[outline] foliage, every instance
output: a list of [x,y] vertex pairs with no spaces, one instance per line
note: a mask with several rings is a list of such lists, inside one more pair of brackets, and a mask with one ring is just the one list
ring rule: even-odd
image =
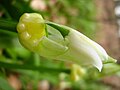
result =
[[[74,82],[70,80],[70,71],[69,66],[71,65],[67,65],[65,62],[61,61],[50,60],[49,58],[40,57],[40,56],[29,51],[22,47],[19,42],[18,39],[16,31],[16,25],[21,15],[26,12],[36,12],[42,14],[46,20],[54,21],[54,22],[63,24],[79,30],[92,39],[95,34],[95,29],[96,25],[94,21],[95,15],[95,9],[94,0],[75,0],[77,1],[71,0],[55,0],[53,3],[52,0],[40,0],[45,3],[45,7],[42,11],[42,9],[38,10],[35,10],[32,8],[30,6],[32,0],[1,0],[0,3],[0,89],[5,90],[13,90],[11,86],[8,84],[7,79],[8,78],[10,74],[18,73],[20,77],[17,79],[20,79],[22,83],[22,90],[27,90],[26,86],[30,83],[32,83],[33,87],[32,88],[33,90],[37,89],[37,85],[40,80],[47,80],[53,85],[58,85],[61,80],[60,76],[62,72],[63,73],[65,74],[62,76],[66,77],[62,79],[65,83],[69,83],[68,87],[73,88],[73,90],[96,90],[96,88],[100,87],[100,90],[107,90],[110,88],[109,87],[102,84],[101,85],[100,79],[104,76],[111,75],[115,73],[120,70],[118,65],[112,65],[111,69],[112,70],[108,71],[109,68],[104,68],[102,72],[103,73],[100,73],[96,70],[92,69],[92,70],[87,69],[86,71],[90,73],[85,74],[85,76],[81,78],[79,82],[77,84]],[[3,87],[3,85],[5,86],[7,87]],[[107,70],[108,72],[105,71]]]

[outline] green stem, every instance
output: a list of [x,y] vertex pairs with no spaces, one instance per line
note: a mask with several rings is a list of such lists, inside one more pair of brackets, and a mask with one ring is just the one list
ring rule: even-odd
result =
[[13,32],[17,32],[16,29],[17,22],[9,20],[0,19],[0,28],[1,30],[5,30]]
[[71,72],[69,71],[71,70],[67,69],[53,68],[49,67],[38,66],[32,65],[27,65],[13,64],[4,62],[0,62],[0,68],[14,69],[18,69],[29,70],[34,70],[42,72],[51,72],[49,73],[53,72],[54,74],[54,72],[61,73],[59,72],[64,72],[69,74]]
[[40,58],[39,54],[36,54],[35,52],[34,57],[35,66],[40,66]]

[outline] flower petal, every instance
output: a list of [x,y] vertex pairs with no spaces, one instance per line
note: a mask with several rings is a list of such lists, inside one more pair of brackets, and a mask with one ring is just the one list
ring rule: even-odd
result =
[[68,48],[69,48],[67,52],[66,52],[62,55],[61,55],[56,58],[60,60],[71,61],[78,64],[83,65],[93,65],[97,68],[98,68],[99,71],[101,71],[102,67],[102,63],[101,59],[96,51],[89,43],[90,42],[86,42],[86,39],[83,39],[83,38],[79,32],[75,30],[71,29],[69,34],[68,35],[67,37],[66,35],[66,39],[68,39],[69,43]]

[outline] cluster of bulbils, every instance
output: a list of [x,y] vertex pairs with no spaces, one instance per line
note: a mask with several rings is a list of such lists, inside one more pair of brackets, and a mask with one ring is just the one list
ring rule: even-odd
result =
[[73,29],[66,26],[50,22],[44,20],[40,14],[34,13],[26,13],[22,15],[17,26],[18,36],[19,36],[19,40],[24,47],[32,51],[40,54],[41,56],[53,59],[68,61],[75,63],[79,65],[88,66],[92,65],[96,67],[100,72],[102,68],[104,62],[113,62],[117,61],[115,60],[109,56],[108,55],[104,49],[98,44],[87,37],[81,33],[76,30]]

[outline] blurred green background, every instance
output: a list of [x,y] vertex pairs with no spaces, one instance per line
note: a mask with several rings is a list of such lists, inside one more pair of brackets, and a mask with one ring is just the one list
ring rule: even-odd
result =
[[38,55],[27,50],[23,47],[20,45],[16,31],[16,25],[20,17],[23,13],[33,13],[33,12],[42,14],[45,20],[46,20],[54,22],[68,26],[77,30],[81,32],[90,38],[96,41],[102,45],[107,51],[108,53],[114,57],[119,60],[119,40],[117,35],[118,31],[117,32],[118,28],[116,16],[114,12],[115,6],[116,5],[114,0],[0,0],[0,90],[120,90],[120,68],[119,64],[106,64],[101,72],[91,67],[87,68],[85,68],[85,72],[84,75],[80,76],[80,80],[76,82],[73,80],[71,80],[70,72],[71,63],[67,62],[52,60],[48,58],[41,57]]

